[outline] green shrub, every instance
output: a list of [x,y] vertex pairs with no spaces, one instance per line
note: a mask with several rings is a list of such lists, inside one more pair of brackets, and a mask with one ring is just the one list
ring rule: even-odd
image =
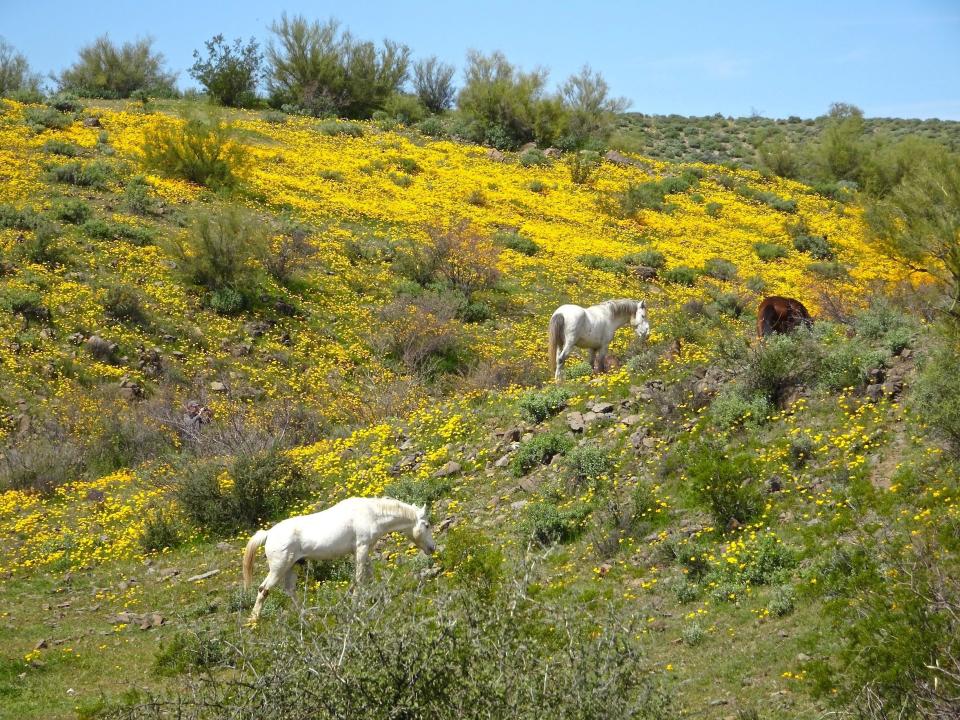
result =
[[17,247],[17,254],[37,264],[57,264],[63,262],[66,258],[64,249],[60,242],[61,236],[61,227],[52,222],[41,220],[37,227],[22,240]]
[[858,336],[870,342],[880,342],[892,354],[899,354],[904,348],[912,346],[919,329],[915,320],[891,301],[883,297],[873,298],[869,307],[855,315],[853,324]]
[[848,271],[843,265],[837,262],[816,262],[808,265],[807,270],[827,279],[838,280],[848,278]]
[[504,579],[504,556],[498,545],[480,531],[457,524],[447,534],[442,560],[444,568],[453,574],[454,582],[486,597],[492,596],[500,587]]
[[585,377],[590,377],[593,373],[593,369],[587,361],[583,360],[573,363],[568,363],[564,368],[564,376],[569,380]]
[[82,224],[90,217],[91,211],[90,207],[85,201],[78,199],[67,198],[58,200],[53,203],[52,211],[55,218],[60,221],[70,224]]
[[803,234],[803,233],[793,235],[793,246],[799,251],[808,253],[813,257],[820,260],[831,261],[835,259],[835,251],[825,236]]
[[245,293],[232,287],[222,287],[204,294],[204,305],[216,313],[225,316],[237,315],[249,307],[249,300]]
[[354,122],[342,121],[331,119],[318,123],[317,130],[320,134],[328,136],[341,136],[357,138],[363,137],[364,133],[362,125]]
[[594,444],[583,444],[574,448],[566,455],[575,479],[579,483],[595,480],[610,471],[613,466],[613,461],[608,451]]
[[681,634],[683,641],[687,646],[694,647],[700,645],[706,637],[706,633],[699,622],[693,621],[685,626]]
[[65,164],[54,166],[47,170],[46,177],[55,182],[70,184],[102,190],[106,188],[108,183],[113,178],[113,169],[103,161],[96,160],[85,164],[76,161]]
[[252,38],[245,46],[240,38],[236,38],[232,47],[220,33],[206,42],[207,58],[202,60],[199,50],[193,52],[194,64],[189,70],[190,75],[200,83],[210,97],[223,105],[231,107],[249,107],[257,102],[257,87],[262,74],[261,68],[262,58],[257,42]]
[[457,316],[465,323],[472,324],[485,322],[491,319],[494,314],[493,310],[485,303],[477,301],[470,301],[462,304],[458,311]]
[[126,181],[123,193],[124,204],[129,211],[137,215],[148,215],[153,213],[156,204],[152,196],[150,187],[146,179],[142,176],[135,176]]
[[788,335],[772,335],[751,350],[744,378],[745,389],[751,394],[758,394],[764,397],[771,403],[777,404],[788,389],[807,381],[816,376],[821,351],[809,333],[801,330]]
[[[633,217],[641,210],[661,211],[665,209],[664,203],[667,192],[680,192],[674,189],[668,190],[663,182],[653,181],[648,181],[643,183],[631,184],[615,195],[618,210],[621,217],[629,218]],[[673,183],[670,187],[676,187]]]
[[769,400],[764,395],[753,395],[748,397],[736,389],[729,389],[722,392],[714,399],[709,408],[708,416],[712,424],[719,428],[725,429],[741,425],[753,428],[763,424],[773,408]]
[[120,239],[128,241],[133,245],[140,246],[151,244],[154,239],[153,232],[147,228],[117,223],[111,223],[98,218],[95,218],[84,223],[83,230],[89,237],[102,240],[111,240]]
[[821,359],[817,379],[820,385],[833,393],[848,387],[857,387],[866,381],[868,370],[884,366],[884,353],[871,350],[858,343],[840,341],[826,348]]
[[778,211],[789,213],[795,213],[797,209],[797,204],[795,200],[782,198],[774,193],[768,191],[758,190],[746,184],[742,184],[736,187],[737,193],[746,198],[758,201],[765,204]]
[[32,230],[39,226],[42,222],[41,216],[30,207],[26,207],[19,209],[12,205],[4,203],[0,205],[0,227],[24,231]]
[[792,586],[788,584],[777,587],[774,591],[768,603],[768,609],[771,614],[777,617],[783,617],[792,613],[795,607],[795,592]]
[[26,437],[17,442],[8,444],[0,458],[0,489],[45,493],[49,493],[64,484],[75,481],[84,469],[85,461],[82,449],[71,440],[59,437],[55,443],[48,437]]
[[548,186],[543,181],[536,179],[528,182],[527,186],[530,191],[536,193],[541,193],[545,192]]
[[783,543],[771,532],[767,532],[746,545],[748,549],[743,568],[737,568],[737,576],[754,586],[761,585],[766,585],[780,578],[796,564],[796,558],[794,552]]
[[755,251],[760,260],[764,262],[769,262],[786,257],[788,253],[788,249],[781,245],[773,243],[766,243],[758,242],[753,245]]
[[705,205],[705,212],[708,216],[716,218],[720,216],[723,207],[721,203],[715,202],[710,202]]
[[104,307],[107,314],[118,320],[136,323],[143,323],[146,318],[141,296],[138,292],[126,285],[111,285],[107,289],[104,301]]
[[956,351],[955,339],[948,337],[934,343],[924,359],[913,388],[911,405],[919,419],[936,435],[947,441],[954,454],[960,455],[960,356]]
[[533,147],[528,149],[521,153],[518,159],[520,165],[524,167],[542,167],[550,165],[550,159],[538,148]]
[[768,287],[766,281],[759,275],[754,275],[746,280],[745,285],[748,289],[757,294],[761,295],[765,293]]
[[60,89],[74,92],[85,97],[126,98],[137,90],[142,90],[154,96],[163,97],[175,96],[175,73],[165,71],[163,54],[152,51],[152,39],[146,38],[126,43],[118,47],[105,34],[80,50],[80,56],[76,63],[59,74],[57,81]]
[[621,260],[628,265],[634,265],[650,267],[657,269],[661,268],[665,265],[666,259],[663,253],[657,250],[650,248],[646,248],[637,252],[629,254]]
[[588,183],[590,179],[600,162],[600,157],[598,153],[590,151],[581,151],[570,153],[567,159],[567,165],[570,172],[571,180],[574,184],[581,185]]
[[572,540],[583,530],[583,523],[590,511],[582,506],[561,509],[551,502],[547,501],[540,501],[527,506],[525,513],[524,527],[532,540],[545,545]]
[[557,414],[565,407],[570,396],[570,392],[563,388],[554,386],[542,391],[529,390],[518,398],[518,406],[523,417],[532,422],[539,423]]
[[45,142],[41,149],[47,153],[65,156],[66,157],[76,157],[82,153],[78,146],[71,142],[59,139],[50,139]]
[[494,241],[499,244],[523,255],[532,256],[536,255],[539,250],[539,246],[535,241],[520,234],[516,231],[499,231],[494,236]]
[[737,268],[735,264],[723,258],[710,258],[705,263],[703,273],[715,279],[729,281],[735,278],[737,273]]
[[201,635],[190,632],[178,632],[167,642],[161,644],[154,658],[153,672],[160,676],[171,677],[197,670],[207,670],[225,663],[228,656],[228,645],[224,640],[218,637],[205,634]]
[[433,503],[450,493],[452,485],[449,479],[436,477],[417,479],[410,477],[403,477],[388,484],[384,489],[383,494],[414,505],[424,505],[429,508]]
[[536,434],[532,439],[522,444],[515,453],[511,463],[513,474],[517,477],[521,477],[529,472],[536,466],[547,463],[556,455],[564,455],[574,444],[566,434],[556,431]]
[[41,132],[46,129],[57,130],[63,129],[71,125],[75,119],[72,115],[59,112],[54,108],[48,106],[38,107],[28,107],[24,109],[24,119],[27,125],[36,132]]
[[488,200],[483,190],[479,188],[475,188],[468,193],[465,200],[468,204],[480,207],[484,207],[488,204]]
[[696,269],[683,265],[679,265],[669,269],[661,276],[668,282],[680,285],[689,286],[694,286],[699,273]]
[[281,519],[295,504],[304,500],[309,494],[308,481],[300,467],[279,451],[271,450],[262,453],[238,455],[228,470],[217,463],[192,461],[184,466],[174,491],[179,504],[189,519],[200,529],[219,534],[226,534],[258,527],[266,522]]
[[237,185],[246,163],[247,153],[242,144],[237,140],[234,127],[213,115],[197,115],[186,118],[182,124],[167,122],[148,129],[144,134],[143,160],[146,167],[172,177],[179,178],[215,189],[228,188]]
[[753,520],[764,509],[759,476],[759,467],[748,452],[730,453],[723,448],[703,443],[693,447],[686,461],[686,472],[693,492],[708,505],[716,526],[722,530],[736,524],[743,525]]
[[581,255],[578,259],[582,264],[589,268],[615,274],[625,274],[627,270],[627,266],[624,262],[597,255],[589,254]]
[[140,539],[140,546],[144,552],[157,552],[178,547],[183,541],[183,534],[181,525],[178,519],[170,513],[160,510],[155,510],[146,515]]

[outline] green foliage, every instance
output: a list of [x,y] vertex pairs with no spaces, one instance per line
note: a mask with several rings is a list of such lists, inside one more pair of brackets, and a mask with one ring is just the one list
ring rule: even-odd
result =
[[696,269],[683,265],[679,265],[669,269],[662,274],[663,279],[671,283],[687,286],[693,286],[699,274]]
[[960,455],[960,354],[957,349],[956,337],[948,336],[935,343],[924,360],[913,389],[911,404],[916,414],[931,430],[934,434],[946,440],[955,455]]
[[771,336],[751,350],[744,376],[744,385],[747,393],[758,394],[774,404],[778,403],[788,389],[809,380],[815,375],[819,360],[819,350],[811,335],[802,330],[789,334],[779,334]]
[[778,211],[789,213],[795,213],[797,209],[797,204],[795,200],[782,198],[774,193],[762,190],[758,190],[744,183],[736,187],[737,193],[746,198],[763,203]]
[[41,216],[30,207],[18,208],[9,204],[4,203],[0,205],[0,227],[24,231],[34,229],[43,222]]
[[60,73],[57,79],[60,90],[67,90],[87,97],[128,98],[134,91],[141,90],[154,96],[169,97],[176,95],[175,74],[165,71],[163,54],[152,51],[152,39],[147,38],[117,46],[105,35],[80,50],[80,57],[74,65]]
[[160,676],[171,677],[198,670],[208,670],[224,663],[229,656],[227,643],[221,637],[205,634],[201,635],[189,632],[178,632],[168,641],[160,646],[154,658],[153,672]]
[[140,293],[126,285],[119,284],[108,286],[104,301],[104,308],[107,314],[115,319],[139,324],[145,322],[146,318]]
[[236,457],[229,470],[216,463],[191,461],[184,465],[174,489],[176,499],[186,515],[199,529],[217,534],[226,534],[257,527],[265,522],[279,520],[297,503],[305,499],[309,492],[308,481],[300,467],[277,449],[257,454],[242,454]]
[[833,393],[849,387],[857,387],[866,381],[869,370],[884,367],[885,352],[874,351],[860,343],[841,341],[825,347],[820,360],[817,375],[817,383]]
[[167,175],[179,178],[215,189],[232,187],[237,184],[246,161],[245,150],[236,138],[233,126],[212,115],[197,114],[187,118],[183,124],[164,123],[147,130],[144,137],[143,158],[146,167]]
[[599,167],[600,159],[599,153],[593,151],[584,150],[570,153],[567,159],[567,165],[569,169],[571,180],[574,184],[581,185],[587,184],[592,176],[597,167]]
[[64,248],[60,242],[62,233],[60,226],[48,221],[41,221],[34,230],[21,241],[17,247],[16,254],[34,263],[52,265],[64,262],[66,258]]
[[435,55],[418,61],[413,64],[413,86],[416,96],[421,104],[432,113],[441,113],[451,108],[455,95],[455,89],[453,83],[455,68],[451,65],[440,62]]
[[616,209],[621,217],[628,218],[634,217],[641,210],[665,211],[665,196],[668,194],[684,192],[690,187],[690,183],[682,178],[673,177],[657,181],[649,181],[629,184],[625,189],[615,194]]
[[816,152],[816,158],[822,172],[828,177],[839,180],[857,180],[862,160],[862,151],[861,138],[864,126],[863,113],[858,107],[844,103],[834,103],[830,109],[829,118]]
[[40,75],[32,71],[27,58],[4,39],[0,37],[0,96],[25,96],[29,94],[39,94],[41,79]]
[[125,240],[136,246],[144,246],[152,243],[154,239],[153,232],[147,228],[117,223],[111,223],[98,218],[94,218],[84,223],[83,228],[84,233],[92,238],[103,240],[113,240],[120,239]]
[[627,270],[627,266],[623,261],[610,259],[602,256],[591,254],[579,256],[578,260],[587,267],[592,269],[615,274],[625,274]]
[[609,137],[618,116],[629,104],[629,100],[611,97],[609,86],[600,73],[594,71],[588,66],[584,66],[580,71],[570,76],[560,88],[560,96],[564,112],[562,120],[564,130],[556,142],[562,147],[569,149],[579,149],[590,147],[597,149],[605,144]]
[[870,342],[879,343],[891,354],[897,355],[905,348],[912,346],[919,331],[919,327],[915,319],[887,298],[878,297],[873,299],[869,307],[855,315],[853,324],[858,336]]
[[100,190],[106,189],[114,174],[110,165],[100,159],[84,164],[78,161],[50,167],[45,174],[47,178],[55,182],[75,185],[82,187],[89,187]]
[[29,107],[24,109],[24,119],[27,125],[36,132],[41,132],[46,129],[55,130],[61,130],[71,125],[75,119],[71,114],[62,113],[52,107],[44,106],[39,108],[35,107]]
[[61,155],[67,157],[77,157],[80,153],[80,148],[71,142],[55,138],[46,141],[42,147],[42,150],[47,153]]
[[442,559],[444,568],[453,573],[454,582],[477,593],[483,597],[491,597],[502,585],[505,573],[505,559],[500,547],[481,531],[458,524],[448,531]]
[[369,118],[376,110],[383,110],[389,98],[399,92],[408,77],[410,51],[407,46],[386,39],[379,48],[372,42],[356,40],[348,31],[341,31],[338,22],[332,19],[324,23],[309,21],[301,15],[288,17],[285,13],[269,27],[275,37],[267,49],[267,82],[272,104],[279,106],[289,104],[317,117],[334,115],[356,118]]
[[666,264],[666,259],[663,253],[652,248],[646,248],[637,252],[629,254],[622,259],[627,265],[635,265],[651,267],[655,269],[661,268]]
[[835,251],[825,236],[813,235],[806,234],[802,231],[792,230],[793,244],[798,251],[805,252],[819,260],[831,261],[835,259]]
[[432,504],[451,492],[452,485],[449,479],[434,477],[418,479],[411,477],[404,477],[392,482],[384,488],[383,495],[416,505],[424,505],[429,508]]
[[550,159],[538,148],[534,147],[528,149],[521,153],[518,159],[521,166],[526,167],[544,167],[550,165]]
[[816,262],[808,265],[807,268],[809,271],[826,279],[837,280],[848,278],[848,272],[845,266],[837,262]]
[[737,273],[737,268],[735,264],[723,258],[710,258],[704,263],[703,273],[708,276],[720,280],[729,281],[735,278]]
[[705,213],[709,216],[714,218],[719,217],[723,207],[721,203],[715,202],[710,202],[705,205]]
[[786,257],[788,253],[788,249],[779,244],[758,242],[753,245],[755,252],[761,261],[768,262]]
[[404,93],[394,93],[385,100],[383,112],[390,118],[405,125],[413,125],[425,119],[428,113],[427,109],[420,101],[417,96]]
[[90,207],[84,200],[69,198],[66,198],[55,201],[53,204],[52,211],[55,218],[59,221],[71,224],[82,224],[90,217],[91,213]]
[[142,176],[138,175],[130,178],[125,182],[123,197],[124,203],[126,207],[131,213],[142,216],[152,214],[156,204],[152,196],[150,186],[146,179]]
[[692,491],[707,504],[717,527],[723,530],[735,524],[743,525],[754,519],[762,510],[763,504],[759,478],[759,469],[751,454],[746,452],[730,453],[723,448],[702,442],[692,448],[686,462],[686,471]]
[[774,589],[768,604],[768,608],[771,614],[777,617],[783,617],[793,613],[795,606],[796,594],[794,588],[790,585],[783,585]]
[[763,277],[759,275],[754,275],[746,280],[745,285],[751,291],[759,295],[765,293],[767,289],[767,284]]
[[46,493],[50,493],[62,485],[75,481],[84,468],[84,458],[81,448],[71,440],[64,438],[57,438],[57,443],[52,443],[49,437],[28,437],[6,447],[0,461],[0,489]]
[[539,423],[557,414],[566,406],[571,392],[561,387],[552,386],[542,391],[530,390],[520,396],[517,403],[523,417],[531,422]]
[[210,299],[211,306],[225,303],[232,305],[238,298],[242,306],[248,304],[260,282],[260,273],[255,262],[267,252],[266,230],[256,217],[231,205],[227,205],[196,213],[185,235],[176,236],[169,241],[169,250],[177,260],[179,271],[192,283],[213,293]]
[[498,231],[494,236],[494,241],[498,244],[524,255],[531,256],[536,255],[540,248],[538,244],[533,240],[524,236],[515,230],[511,231]]
[[178,519],[170,513],[159,509],[149,513],[146,517],[140,539],[140,545],[144,552],[157,552],[178,547],[183,541],[183,529]]
[[515,453],[511,463],[512,471],[516,477],[521,477],[537,466],[549,462],[556,455],[564,455],[572,446],[574,442],[565,434],[558,431],[551,431],[538,434],[528,441],[522,444]]
[[320,122],[316,127],[318,132],[323,135],[332,136],[361,137],[364,135],[363,127],[359,123],[330,119]]
[[709,408],[708,417],[713,425],[722,429],[733,428],[741,425],[745,427],[754,428],[763,424],[773,408],[766,396],[760,395],[745,396],[739,389],[729,389],[722,392],[714,399]]
[[581,505],[561,509],[555,503],[548,501],[540,501],[527,506],[525,513],[524,528],[532,540],[545,545],[561,542],[567,542],[573,539],[582,532],[584,521],[590,511]]
[[226,42],[222,33],[205,42],[207,56],[204,60],[198,50],[193,52],[194,62],[188,73],[197,80],[210,96],[223,105],[231,107],[249,107],[257,102],[256,92],[258,83],[262,74],[261,65],[263,59],[256,40],[251,38],[245,46],[241,39],[237,38],[232,46]]
[[580,483],[596,479],[609,472],[613,466],[613,460],[608,450],[591,443],[585,443],[574,448],[566,456],[575,478]]

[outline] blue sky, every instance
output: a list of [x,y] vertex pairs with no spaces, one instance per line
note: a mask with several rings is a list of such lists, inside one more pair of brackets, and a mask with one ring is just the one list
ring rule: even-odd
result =
[[409,44],[416,56],[435,54],[461,69],[466,49],[500,50],[525,69],[539,65],[551,69],[551,80],[558,83],[586,62],[604,74],[616,94],[631,98],[633,111],[653,113],[748,115],[754,112],[773,117],[821,115],[834,100],[855,103],[869,116],[960,118],[960,1],[788,2],[614,1],[574,2],[533,0],[449,2],[359,0],[349,3],[289,1],[271,6],[261,0],[181,0],[118,2],[91,0],[0,0],[0,34],[28,57],[34,68],[46,74],[71,64],[79,48],[104,32],[118,42],[150,34],[185,88],[193,82],[186,72],[192,61],[192,51],[216,33],[269,40],[268,24],[284,10],[320,19],[336,16],[358,37],[377,40],[387,37]]

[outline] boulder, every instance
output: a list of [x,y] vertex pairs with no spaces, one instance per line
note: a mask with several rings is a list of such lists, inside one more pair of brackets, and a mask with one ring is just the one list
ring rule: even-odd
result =
[[600,402],[595,402],[591,408],[594,413],[601,414],[605,414],[613,412],[614,406],[611,402],[602,401]]
[[641,280],[654,280],[657,276],[657,269],[649,266],[638,265],[631,268],[631,273],[637,278]]
[[536,150],[537,146],[536,142],[528,142],[523,145],[518,149],[518,153],[521,154],[527,152],[531,150]]
[[642,416],[635,414],[631,414],[621,419],[621,423],[629,427],[633,426],[637,424],[642,420]]
[[583,433],[585,426],[585,420],[583,414],[578,411],[567,413],[567,425],[570,430],[575,433]]
[[434,475],[436,477],[445,477],[457,474],[461,471],[461,464],[452,460],[444,464]]
[[884,397],[884,390],[882,384],[874,384],[868,386],[865,391],[865,395],[868,400],[873,403],[879,402]]
[[504,153],[494,148],[489,148],[486,153],[486,157],[491,160],[497,162],[505,162],[506,158]]
[[562,156],[562,152],[560,149],[553,147],[549,147],[544,151],[544,155],[549,158],[554,159],[558,159]]
[[210,391],[217,393],[227,393],[228,389],[227,385],[220,381],[214,381],[210,383]]

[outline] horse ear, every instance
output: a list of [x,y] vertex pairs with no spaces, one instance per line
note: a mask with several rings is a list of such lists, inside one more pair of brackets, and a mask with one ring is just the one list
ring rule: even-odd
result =
[[645,300],[641,300],[639,303],[639,308],[644,310],[646,309],[646,305]]
[[421,517],[426,517],[427,513],[427,509],[425,504],[422,505],[418,507],[418,512]]

